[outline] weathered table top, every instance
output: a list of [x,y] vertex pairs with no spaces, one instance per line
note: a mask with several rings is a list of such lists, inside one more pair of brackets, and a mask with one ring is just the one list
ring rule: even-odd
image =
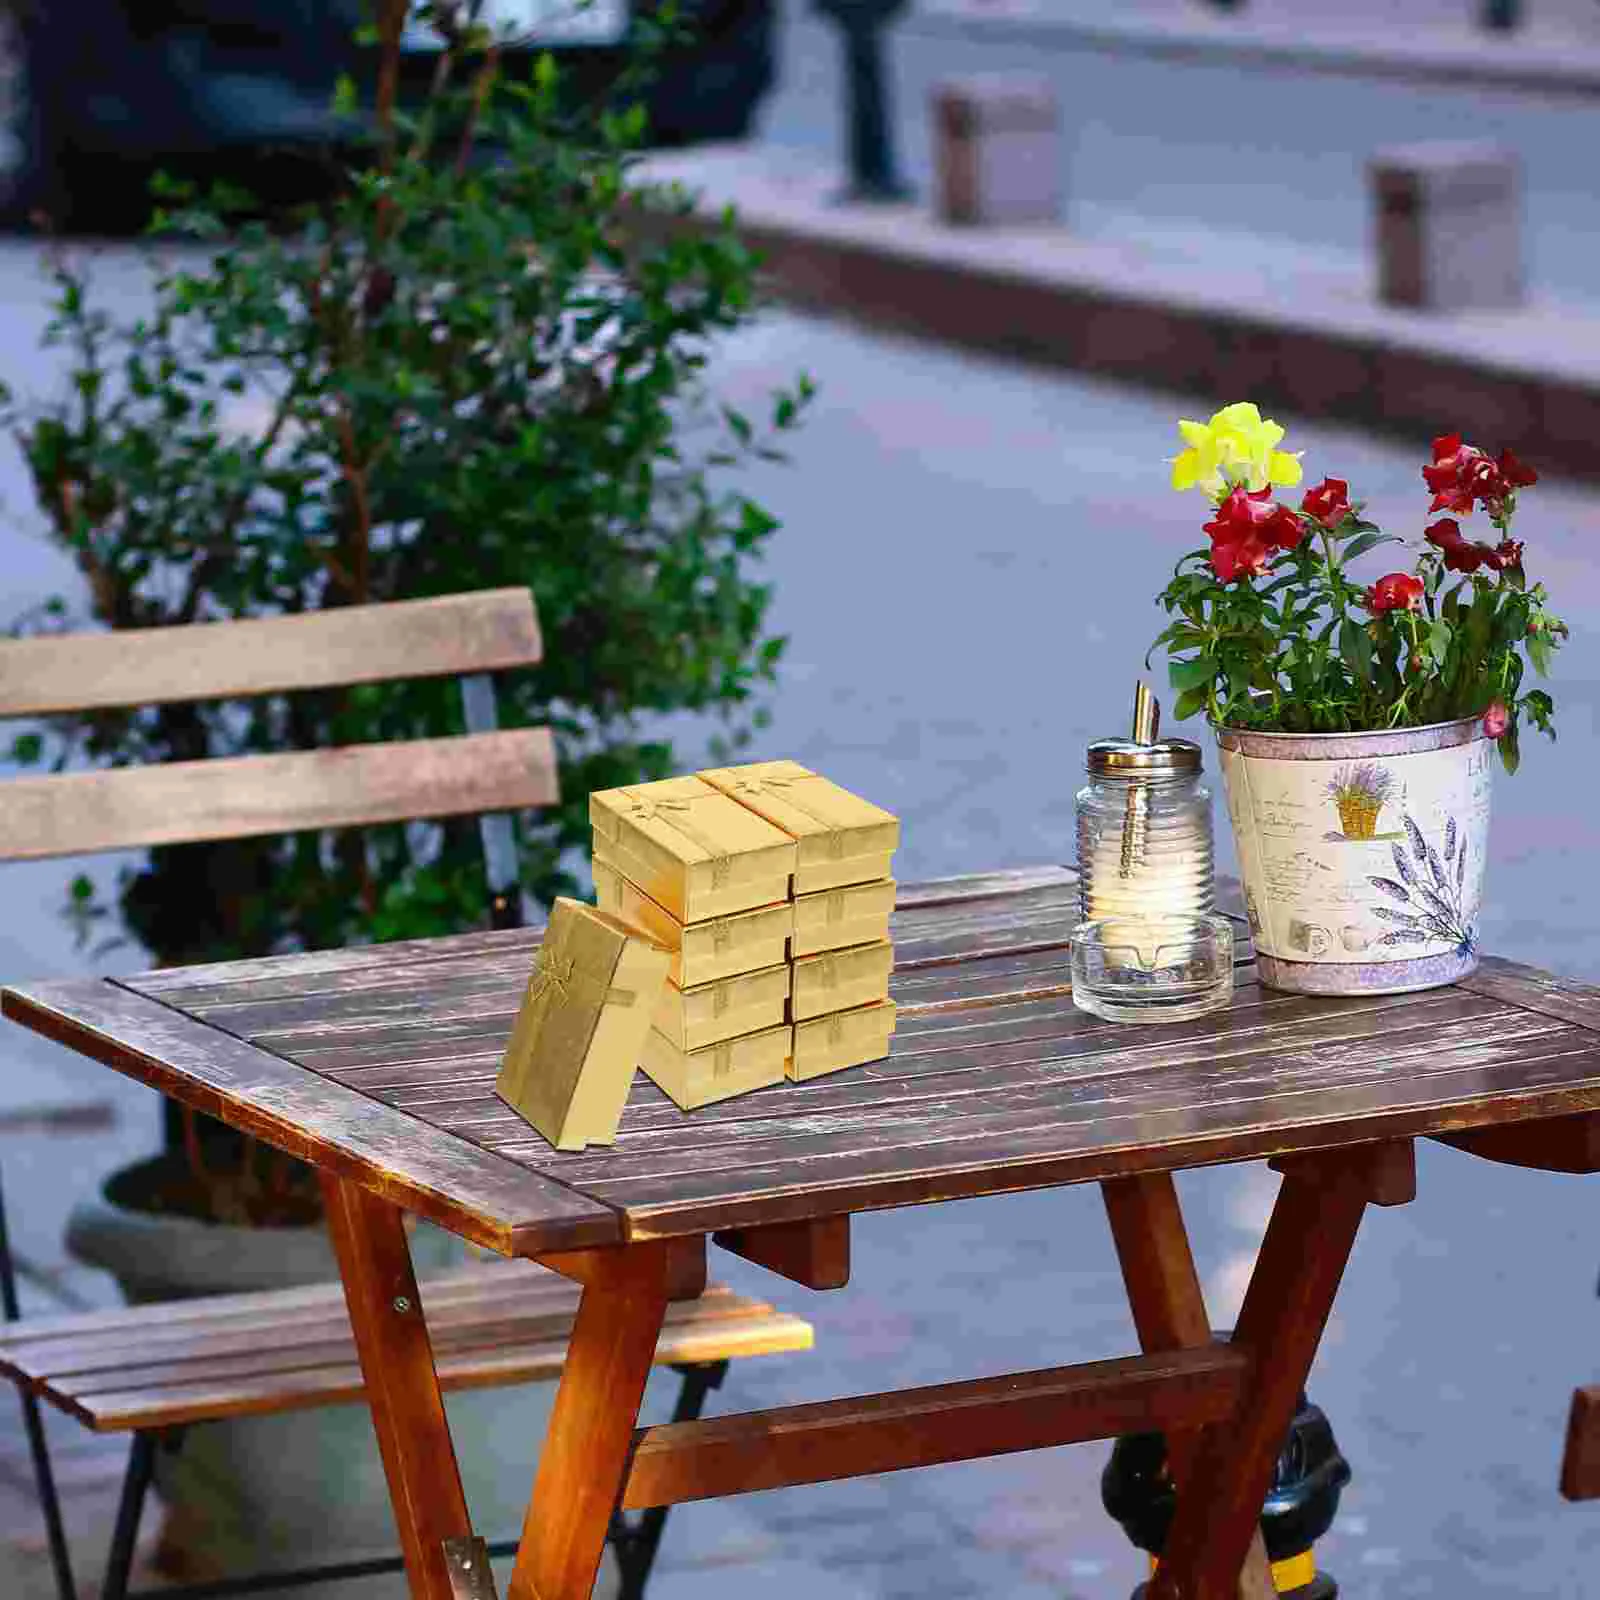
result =
[[902,886],[894,926],[899,1030],[887,1060],[800,1085],[784,1084],[685,1115],[639,1074],[614,1148],[557,1154],[493,1093],[493,1084],[539,934],[518,930],[6,990],[6,1015],[496,1249],[523,1254],[1156,1171],[1600,1109],[1600,990],[1494,960],[1463,985],[1419,995],[1329,1001],[1264,991],[1244,963],[1232,1009],[1196,1021],[1146,1029],[1109,1024],[1075,1010],[1070,999],[1068,932],[1077,912],[1074,875],[1055,868]]

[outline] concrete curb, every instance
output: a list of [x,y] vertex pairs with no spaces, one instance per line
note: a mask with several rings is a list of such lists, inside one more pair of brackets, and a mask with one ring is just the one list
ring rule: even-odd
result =
[[901,26],[905,34],[975,40],[1010,39],[1057,51],[1078,51],[1122,57],[1132,54],[1180,62],[1226,64],[1298,74],[1311,73],[1469,90],[1485,90],[1549,98],[1589,100],[1600,98],[1600,40],[1588,37],[1504,36],[1424,26],[1389,34],[1369,28],[1303,25],[1292,18],[1274,21],[1243,13],[1170,19],[1118,12],[1085,16],[1053,14],[1032,0],[924,0]]
[[1258,261],[1241,260],[1243,240],[1197,264],[1130,242],[1075,238],[1059,228],[968,230],[943,227],[912,205],[871,208],[832,203],[830,178],[779,153],[739,149],[653,159],[644,167],[647,177],[682,182],[701,197],[692,225],[707,228],[729,203],[739,214],[741,238],[762,255],[770,292],[789,304],[968,347],[1154,387],[1224,400],[1246,395],[1272,407],[1420,438],[1458,429],[1496,448],[1508,446],[1546,469],[1600,479],[1600,309],[1533,306],[1521,312],[1447,316],[1377,307],[1360,269],[1261,240]]

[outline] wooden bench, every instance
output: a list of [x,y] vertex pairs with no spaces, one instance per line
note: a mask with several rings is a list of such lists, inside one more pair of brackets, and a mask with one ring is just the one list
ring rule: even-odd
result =
[[[501,929],[520,925],[523,907],[511,814],[558,799],[555,743],[549,728],[498,729],[492,673],[536,665],[543,651],[531,593],[505,589],[296,616],[0,641],[0,718],[42,718],[66,712],[281,695],[402,679],[459,677],[465,735],[14,778],[0,787],[0,861],[457,817],[476,817],[484,854],[487,921]],[[134,1438],[102,1596],[124,1596],[156,1444],[197,1423],[363,1399],[364,1393],[340,1284],[138,1306],[101,1314],[19,1321],[2,1205],[0,1209],[0,1307],[7,1323],[0,1366],[19,1386],[60,1599],[77,1600],[38,1406],[45,1399],[98,1431],[130,1431]],[[573,1284],[529,1263],[509,1263],[429,1281],[424,1298],[441,1337],[440,1372],[446,1389],[557,1377],[579,1299]],[[810,1347],[806,1323],[714,1286],[674,1307],[656,1358],[683,1371],[678,1413],[692,1418],[733,1357]],[[612,1528],[626,1594],[639,1594],[662,1528],[659,1517]],[[398,1569],[398,1558],[307,1571],[306,1580]],[[284,1573],[201,1586],[209,1593],[284,1586]],[[495,1168],[495,1159],[463,1140],[454,1164]]]
[[[133,1442],[103,1595],[123,1595],[158,1443],[175,1443],[191,1423],[361,1401],[365,1391],[342,1289],[334,1283],[307,1288],[201,1298],[55,1317],[31,1318],[0,1331],[0,1372],[31,1397],[48,1402],[98,1433],[132,1432]],[[559,1378],[581,1292],[575,1283],[526,1261],[489,1262],[420,1283],[442,1389],[448,1391]],[[656,1352],[656,1364],[674,1367],[684,1377],[673,1420],[693,1420],[733,1358],[808,1350],[814,1338],[807,1322],[714,1284],[698,1298],[672,1304]],[[619,1513],[612,1535],[626,1594],[640,1594],[664,1526],[665,1507],[625,1521]],[[401,1570],[397,1556],[304,1570],[307,1582]],[[230,1592],[244,1592],[250,1579],[229,1581]],[[277,1588],[287,1575],[274,1572],[267,1581]]]

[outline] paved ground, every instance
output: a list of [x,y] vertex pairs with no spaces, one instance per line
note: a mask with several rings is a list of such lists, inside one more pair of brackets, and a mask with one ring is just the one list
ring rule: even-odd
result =
[[[905,820],[903,877],[1067,858],[1082,745],[1121,725],[1147,637],[1160,625],[1148,598],[1194,536],[1195,508],[1162,487],[1173,416],[1208,411],[1213,397],[1169,401],[790,316],[774,316],[728,349],[718,377],[746,395],[808,366],[823,389],[791,468],[763,469],[757,487],[787,523],[772,552],[776,625],[793,639],[763,753],[797,755],[897,809]],[[1600,1549],[1600,1514],[1556,1499],[1555,1466],[1569,1389],[1596,1376],[1600,1336],[1594,1207],[1572,1180],[1497,1170],[1428,1148],[1416,1205],[1375,1215],[1358,1249],[1313,1385],[1357,1474],[1324,1555],[1351,1600],[1586,1595]],[[1096,1504],[1103,1447],[1084,1447],[844,1486],[778,1492],[677,1512],[664,1552],[656,1600],[714,1600],[761,1584],[771,1596],[1112,1599],[1130,1591],[1140,1567]],[[819,1326],[814,1355],[740,1367],[719,1403],[733,1409],[1117,1353],[1132,1340],[1096,1195],[1075,1191],[884,1214],[859,1225],[855,1285],[806,1300],[734,1262],[727,1276],[806,1311]],[[1351,162],[1368,140],[1467,122],[1475,113],[1444,95],[1400,105],[1386,89],[1284,115],[1286,91],[1227,74],[1188,80],[1211,113],[1181,148],[1140,132],[1137,120],[1170,114],[1174,69],[1146,61],[1113,76],[1078,59],[1068,86],[1085,120],[1074,180],[1083,211],[1135,203],[1179,223],[1199,207],[1223,151],[1239,189],[1294,227],[1317,213],[1335,234],[1358,220]],[[1563,742],[1530,750],[1524,775],[1498,792],[1486,938],[1502,952],[1587,976],[1600,971],[1600,923],[1593,906],[1600,662],[1599,495],[1551,482],[1527,501],[1530,564],[1555,587],[1576,627],[1556,685]],[[73,1197],[153,1138],[154,1106],[147,1093],[13,1031],[0,1044],[0,1150],[35,1308],[107,1298],[108,1285],[62,1260],[59,1230]],[[1183,1184],[1216,1323],[1234,1315],[1274,1186],[1263,1168],[1197,1175]],[[1587,284],[1596,212],[1575,113],[1543,107],[1521,122],[1551,177],[1535,253],[1552,283]],[[1398,530],[1421,528],[1421,453],[1285,416],[1313,471],[1345,475]],[[0,873],[0,976],[35,976],[83,965],[53,915],[64,873],[49,865]],[[0,617],[65,584],[71,569],[33,541],[17,464],[1,462]],[[27,251],[0,248],[0,372],[35,374],[41,298]],[[825,39],[813,30],[774,109],[773,136],[825,147]],[[0,1430],[0,1535],[28,1578],[18,1600],[44,1594],[16,1429]],[[74,1520],[87,1552],[103,1547],[117,1457],[66,1429]],[[42,1102],[111,1106],[111,1127],[52,1130],[24,1114]],[[133,282],[124,254],[111,254],[105,280],[123,298]],[[703,730],[683,724],[683,765],[696,763]],[[1273,126],[1272,149],[1251,147],[1250,117]],[[398,1596],[399,1584],[372,1584],[348,1600]],[[1095,154],[1115,148],[1126,182]],[[928,45],[924,77],[946,59]]]
[[[765,747],[821,766],[903,814],[905,877],[1066,857],[1082,745],[1119,724],[1154,616],[1147,597],[1193,533],[1194,508],[1162,487],[1173,416],[1205,402],[1158,400],[791,317],[774,317],[730,348],[720,374],[733,392],[752,394],[805,364],[823,391],[792,468],[764,470],[758,487],[788,522],[772,553],[777,624],[794,639]],[[1555,1464],[1569,1388],[1594,1377],[1600,1333],[1593,1212],[1571,1180],[1502,1172],[1429,1149],[1415,1206],[1376,1215],[1358,1251],[1314,1384],[1357,1474],[1325,1556],[1351,1597],[1582,1595],[1600,1548],[1600,1518],[1555,1498]],[[657,1600],[701,1600],[762,1582],[773,1595],[1112,1597],[1128,1592],[1139,1569],[1095,1502],[1100,1446],[834,1487],[779,1492],[680,1512],[664,1553]],[[804,1301],[820,1332],[815,1356],[742,1366],[721,1403],[732,1408],[1114,1353],[1132,1340],[1095,1194],[1070,1192],[886,1214],[861,1223],[855,1286]],[[1488,939],[1497,949],[1579,973],[1600,971],[1600,926],[1592,907],[1596,707],[1600,702],[1600,583],[1585,557],[1600,534],[1600,499],[1553,483],[1527,502],[1534,569],[1557,584],[1577,628],[1560,673],[1563,743],[1531,750],[1524,776],[1499,793]],[[30,1259],[59,1269],[59,1222],[74,1192],[145,1141],[153,1119],[143,1092],[122,1089],[115,1132],[4,1134],[0,1148]],[[1201,1175],[1184,1184],[1216,1321],[1234,1314],[1273,1186],[1262,1168]],[[1337,469],[1399,525],[1419,526],[1418,454],[1287,418],[1314,471]],[[68,967],[75,959],[47,914],[59,873],[7,871],[7,976]],[[7,1041],[0,1107],[118,1091],[110,1076],[16,1037]],[[17,531],[0,534],[6,606],[59,580],[62,571]],[[102,1537],[113,1461],[89,1451],[79,1457],[82,1516]],[[0,1473],[16,1529],[22,1506],[14,1442]],[[104,1287],[71,1273],[55,1287],[92,1298]],[[735,1262],[729,1275],[762,1292],[778,1292]],[[697,759],[696,731],[684,729],[684,764]],[[17,294],[18,259],[0,260]],[[33,1304],[55,1298],[35,1280]]]
[[[1366,248],[1368,218],[1364,163],[1378,147],[1434,139],[1497,139],[1521,153],[1526,169],[1529,280],[1538,292],[1558,300],[1600,300],[1593,240],[1600,229],[1600,191],[1593,185],[1590,153],[1600,121],[1600,48],[1574,44],[1560,52],[1569,62],[1589,61],[1593,82],[1585,94],[1549,95],[1486,87],[1441,73],[1425,82],[1312,73],[1223,51],[1178,60],[1136,48],[1117,53],[1095,39],[1049,30],[1048,17],[1093,21],[1106,32],[1179,10],[1170,0],[1147,0],[1109,16],[1089,0],[1010,4],[1004,0],[946,0],[908,13],[892,32],[891,68],[902,161],[925,194],[932,165],[928,104],[932,84],[953,73],[1019,70],[1048,76],[1061,103],[1068,223],[1081,236],[1115,238],[1164,225],[1244,241],[1258,234],[1354,255]],[[762,131],[773,144],[834,155],[839,142],[839,45],[805,0],[785,7],[782,82],[766,108]],[[1387,37],[1395,56],[1406,56],[1419,36],[1397,26]],[[1286,3],[1260,9],[1265,32],[1293,10]],[[1470,52],[1505,54],[1505,45],[1472,43]],[[1248,17],[1216,26],[1249,31]]]

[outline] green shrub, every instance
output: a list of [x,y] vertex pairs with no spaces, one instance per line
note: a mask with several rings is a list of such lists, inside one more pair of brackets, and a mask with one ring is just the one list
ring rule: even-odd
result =
[[[117,322],[97,306],[85,267],[53,251],[56,297],[47,342],[68,352],[71,379],[59,399],[37,404],[0,391],[0,419],[21,445],[51,537],[72,554],[86,581],[94,621],[112,628],[162,627],[523,584],[534,590],[548,658],[500,682],[501,725],[551,724],[557,737],[563,802],[521,825],[523,884],[536,899],[572,887],[563,861],[586,844],[588,791],[663,776],[675,767],[669,744],[639,734],[640,717],[685,710],[714,714],[720,751],[743,743],[783,647],[764,630],[769,591],[750,576],[776,521],[730,479],[797,422],[811,391],[802,377],[757,421],[715,402],[703,371],[717,341],[755,310],[755,265],[728,216],[709,234],[671,228],[691,199],[638,173],[644,121],[625,84],[603,105],[572,105],[548,56],[526,81],[507,81],[496,44],[458,7],[387,1],[372,36],[374,96],[342,86],[352,140],[328,159],[337,180],[318,204],[265,220],[166,183],[146,315]],[[122,878],[115,908],[78,880],[70,904],[85,929],[118,921],[161,963],[222,959],[480,926],[486,898],[475,827],[471,823],[163,848]],[[459,732],[457,687],[442,680],[263,700],[57,717],[14,750],[22,761],[121,765]],[[412,109],[396,105],[398,34],[407,14],[441,23],[449,39],[429,99]],[[59,601],[22,623],[22,631],[82,625]],[[660,35],[642,40],[639,73],[667,46]]]

